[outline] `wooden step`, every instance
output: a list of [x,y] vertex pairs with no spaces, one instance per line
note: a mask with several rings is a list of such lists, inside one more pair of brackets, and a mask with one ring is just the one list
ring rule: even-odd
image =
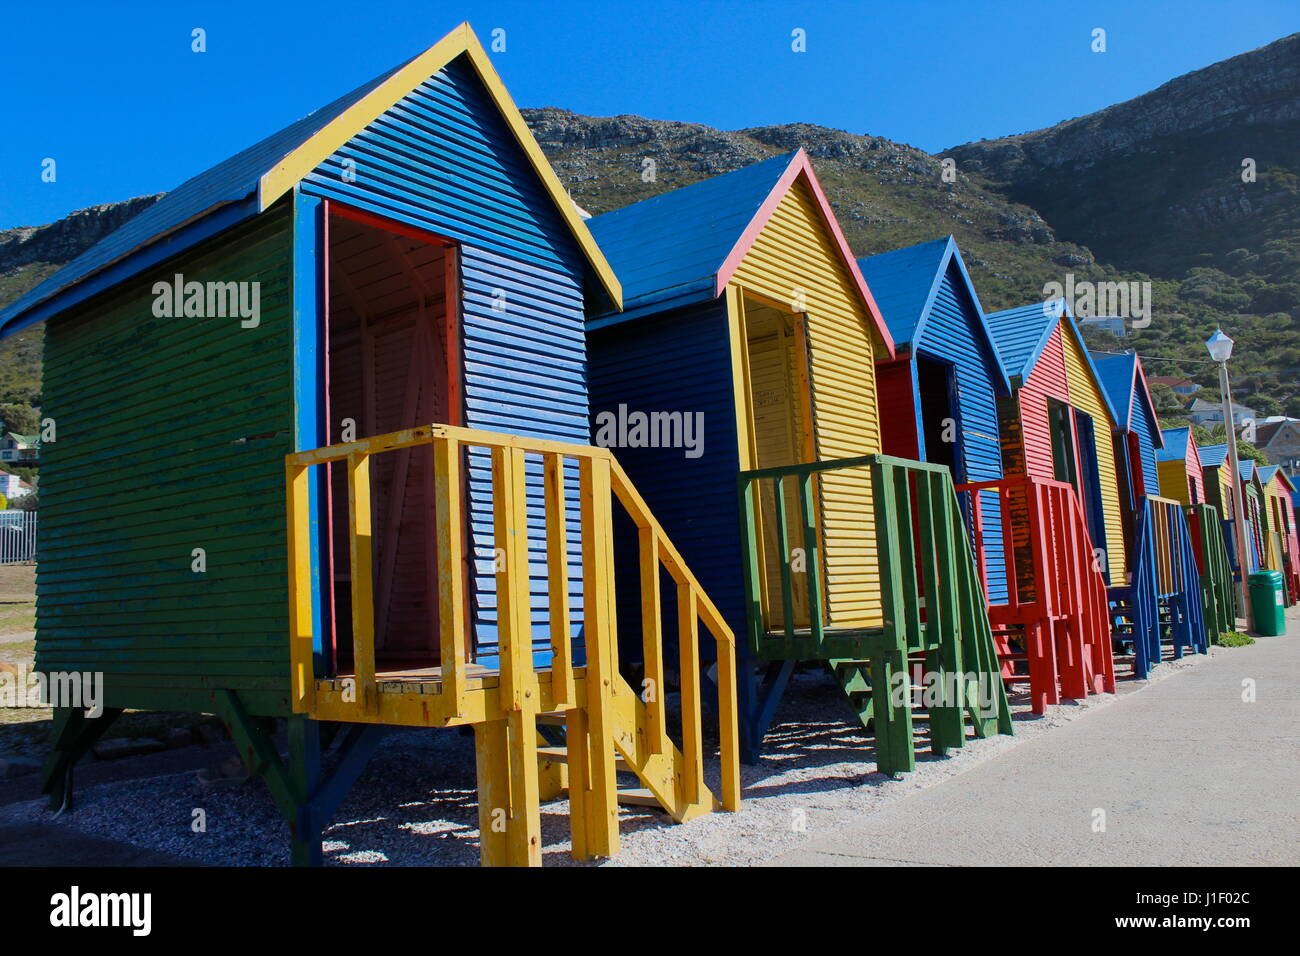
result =
[[628,789],[618,789],[617,794],[618,802],[622,805],[648,807],[654,809],[664,810],[659,801],[649,789],[639,788],[630,788]]
[[[537,751],[539,759],[567,765],[569,761],[567,746],[538,746]],[[633,768],[621,756],[616,754],[615,759],[615,768],[619,771],[633,772]]]

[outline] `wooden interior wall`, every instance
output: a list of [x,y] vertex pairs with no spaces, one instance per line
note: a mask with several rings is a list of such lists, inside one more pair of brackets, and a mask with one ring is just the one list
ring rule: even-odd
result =
[[[330,443],[343,441],[345,420],[351,420],[356,438],[387,433],[419,424],[448,421],[446,314],[443,247],[335,216],[330,217],[329,323]],[[383,667],[431,666],[437,662],[437,570],[434,540],[431,448],[420,447],[373,458],[373,494],[376,645]],[[331,474],[333,579],[337,643],[346,661],[348,608],[348,551],[345,465],[336,463]]]

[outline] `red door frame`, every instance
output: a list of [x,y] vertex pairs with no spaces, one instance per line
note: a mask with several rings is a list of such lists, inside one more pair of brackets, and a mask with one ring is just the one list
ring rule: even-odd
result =
[[[443,248],[444,315],[443,324],[445,368],[448,390],[446,407],[449,426],[463,425],[463,331],[460,286],[460,244],[450,238],[333,200],[323,199],[322,204],[322,299],[319,311],[323,362],[322,419],[325,423],[327,439],[331,431],[330,382],[330,216],[337,216],[377,229]],[[324,528],[321,544],[325,560],[320,564],[324,568],[328,594],[328,632],[330,640],[329,654],[331,673],[338,674],[338,645],[335,615],[333,492],[331,470],[326,466],[324,496],[328,521],[323,522]],[[468,564],[464,572],[468,583]]]

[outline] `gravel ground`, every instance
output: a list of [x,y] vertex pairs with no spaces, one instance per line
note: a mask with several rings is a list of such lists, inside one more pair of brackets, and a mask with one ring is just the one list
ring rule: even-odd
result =
[[[834,682],[823,671],[809,670],[794,677],[768,740],[767,754],[759,766],[743,768],[744,803],[740,814],[714,813],[679,827],[660,812],[641,808],[622,808],[622,852],[604,865],[752,865],[808,840],[833,834],[838,828],[975,765],[1116,699],[1100,694],[1081,703],[1061,705],[1040,718],[1030,714],[1023,695],[1012,698],[1017,736],[974,740],[945,760],[919,752],[917,771],[893,781],[874,771],[874,756]],[[325,833],[326,862],[336,865],[475,865],[479,859],[473,737],[454,730],[396,732],[384,741]],[[215,865],[271,866],[288,864],[287,834],[268,792],[259,782],[220,788],[206,788],[191,772],[119,782],[79,790],[76,811],[56,818],[37,800],[0,807],[0,825],[50,823]],[[541,808],[545,865],[570,865],[566,800]],[[1165,680],[1205,658],[1190,656],[1155,669],[1151,680]],[[1143,683],[1121,679],[1120,695],[1139,691]],[[198,809],[207,819],[204,833],[191,829]],[[1129,665],[1117,661],[1118,672],[1129,673]],[[1232,653],[1232,649],[1211,648],[1211,654]]]

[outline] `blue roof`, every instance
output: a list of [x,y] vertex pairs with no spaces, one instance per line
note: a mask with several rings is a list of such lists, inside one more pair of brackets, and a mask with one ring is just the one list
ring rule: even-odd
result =
[[[1072,331],[1080,346],[1080,350],[1094,377],[1100,384],[1100,376],[1095,363],[1085,347],[1068,305],[1064,299],[1056,298],[987,315],[986,320],[1008,376],[1022,384],[1029,376],[1057,326],[1063,320]],[[1098,390],[1114,425],[1118,425],[1120,420],[1107,389],[1102,385]]]
[[402,64],[179,185],[154,204],[88,249],[0,312],[0,334],[16,330],[5,328],[12,320],[59,293],[137,250],[194,221],[217,207],[242,200],[256,192],[261,176],[406,64]]
[[988,314],[986,319],[1007,374],[1013,378],[1026,379],[1050,337],[1066,307],[1063,299],[1055,299]]
[[[1228,448],[1226,444],[1199,447],[1199,457],[1203,467],[1221,467],[1227,462]],[[1255,476],[1257,469],[1255,460],[1250,458],[1239,458],[1238,465],[1241,478],[1249,483]]]
[[942,271],[955,245],[951,236],[859,259],[858,264],[887,323],[897,348],[907,344],[914,348],[922,325],[942,277]]
[[1132,399],[1135,391],[1134,380],[1136,369],[1136,353],[1126,353],[1121,355],[1092,356],[1101,384],[1119,416],[1119,424],[1122,429],[1128,429],[1132,412]]
[[1274,476],[1278,471],[1278,466],[1274,465],[1258,466],[1258,474],[1261,484],[1267,484]]
[[685,301],[714,297],[714,278],[797,154],[795,150],[586,220],[589,228],[623,286],[625,314],[641,307],[673,299]]
[[1191,433],[1190,427],[1164,429],[1160,432],[1164,440],[1164,447],[1157,450],[1157,461],[1163,461],[1184,460],[1187,454],[1188,444]]
[[1158,450],[1163,444],[1163,434],[1159,427],[1159,419],[1143,376],[1139,374],[1141,370],[1140,358],[1135,351],[1118,355],[1102,354],[1089,354],[1103,388],[1119,418],[1119,425],[1122,430],[1132,430],[1133,403],[1135,398],[1141,399],[1142,413],[1146,416],[1151,429],[1152,442]]
[[1203,467],[1218,467],[1224,464],[1227,457],[1227,444],[1218,444],[1216,445],[1207,445],[1198,447],[1198,454],[1200,462]]
[[948,237],[858,259],[858,264],[893,338],[896,349],[915,351],[924,337],[931,309],[949,265],[955,264],[973,305],[984,339],[986,351],[1002,394],[1010,394],[1008,377],[978,296],[954,237]]

